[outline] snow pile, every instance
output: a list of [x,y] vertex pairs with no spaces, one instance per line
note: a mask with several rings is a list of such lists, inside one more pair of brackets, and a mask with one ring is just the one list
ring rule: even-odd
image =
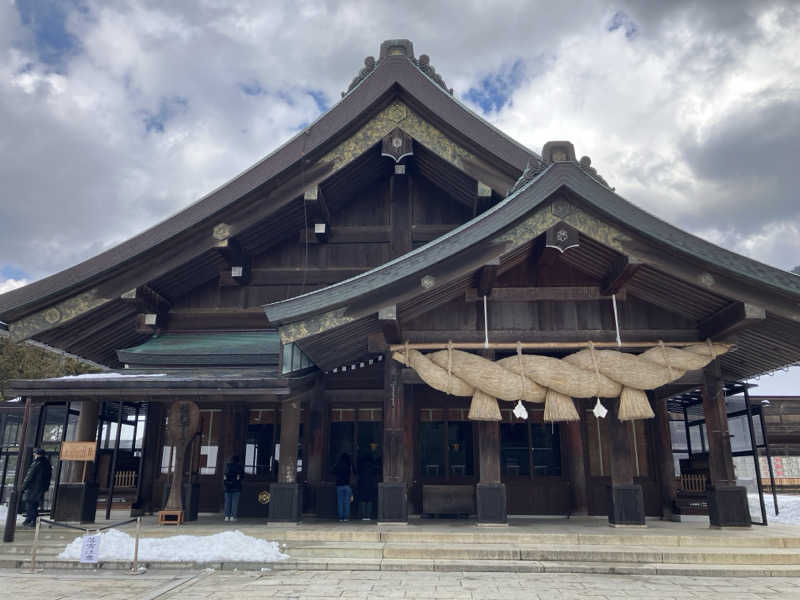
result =
[[[140,538],[138,559],[143,561],[198,562],[273,562],[285,559],[289,556],[281,552],[277,543],[248,536],[237,530],[206,536],[179,535],[163,538]],[[124,532],[113,529],[100,534],[99,561],[121,560],[126,561],[133,560],[135,538]],[[58,558],[72,560],[80,560],[82,536],[69,543]]]
[[[2,504],[0,507],[0,530],[4,529],[7,516],[8,508],[7,504]],[[24,516],[19,514],[18,513],[16,520],[17,520],[17,524],[21,524],[24,520]]]
[[[764,494],[764,498],[768,524],[779,524],[800,525],[800,496],[796,495],[778,494],[778,501],[779,515],[775,515],[773,496],[765,490]],[[755,520],[761,520],[761,511],[758,494],[748,494],[748,499],[751,514]]]

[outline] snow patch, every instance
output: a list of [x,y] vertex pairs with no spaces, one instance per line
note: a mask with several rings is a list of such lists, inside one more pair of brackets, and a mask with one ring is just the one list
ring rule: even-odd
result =
[[[778,501],[779,515],[775,515],[774,505],[772,494],[764,492],[764,498],[768,524],[779,524],[800,525],[800,495],[778,494]],[[761,512],[758,494],[748,494],[748,498],[751,515],[757,520],[761,520]]]
[[[8,511],[8,505],[3,503],[0,507],[0,530],[4,529]],[[24,516],[19,514],[18,513],[16,520],[17,524],[21,524],[24,520]]]
[[[143,561],[194,562],[274,562],[287,559],[288,555],[281,552],[277,543],[252,537],[235,530],[207,536],[178,535],[164,538],[140,538],[138,559]],[[135,538],[124,532],[113,529],[100,534],[99,561],[133,561]],[[83,535],[66,546],[59,558],[70,560],[79,560]]]

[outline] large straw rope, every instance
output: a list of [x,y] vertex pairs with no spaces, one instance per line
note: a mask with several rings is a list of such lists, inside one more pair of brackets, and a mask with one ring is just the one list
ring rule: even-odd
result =
[[403,352],[395,352],[392,358],[414,369],[427,384],[436,389],[456,396],[474,396],[469,418],[476,420],[501,420],[496,398],[508,401],[546,402],[545,421],[562,421],[577,420],[578,416],[570,397],[621,397],[619,416],[621,420],[651,418],[653,414],[643,390],[654,389],[680,378],[688,370],[700,369],[719,355],[728,351],[728,345],[707,343],[677,348],[660,345],[638,355],[612,351],[597,351],[593,346],[560,359],[536,355],[523,355],[518,344],[516,355],[496,361],[456,349],[449,343],[447,349],[425,355],[406,346]]

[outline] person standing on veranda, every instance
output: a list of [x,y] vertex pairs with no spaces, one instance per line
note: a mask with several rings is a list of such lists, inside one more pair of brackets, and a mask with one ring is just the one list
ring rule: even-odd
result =
[[242,488],[242,480],[244,476],[244,470],[239,456],[235,454],[225,468],[224,479],[224,509],[225,521],[237,521],[238,517],[238,506]]
[[340,522],[349,520],[350,516],[350,507],[353,495],[352,488],[350,484],[354,473],[352,462],[349,454],[343,453],[340,457],[334,469],[336,480],[337,506],[337,514]]
[[35,527],[39,507],[43,499],[44,494],[49,488],[50,482],[52,475],[52,468],[44,450],[41,448],[33,448],[33,461],[29,467],[23,480],[22,487],[22,500],[25,504],[26,508],[26,517],[23,523],[24,527]]

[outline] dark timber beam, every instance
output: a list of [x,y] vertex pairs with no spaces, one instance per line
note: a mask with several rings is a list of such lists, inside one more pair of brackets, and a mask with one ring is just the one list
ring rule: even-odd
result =
[[251,257],[243,252],[237,241],[228,237],[227,239],[219,240],[215,243],[215,248],[228,264],[230,268],[220,273],[219,285],[223,287],[228,286],[246,285],[250,281],[251,271]]
[[[493,290],[492,297],[493,301],[508,302],[527,302],[543,300],[560,301],[591,301],[611,297],[603,294],[599,286],[551,286],[549,287],[500,287]],[[465,293],[465,302],[471,302],[482,301],[482,294],[479,289],[468,288]],[[626,299],[623,291],[617,297],[621,300]]]
[[391,305],[379,310],[378,317],[385,342],[389,344],[396,344],[402,342],[402,335],[397,316],[397,305]]
[[484,265],[481,269],[478,276],[477,289],[477,293],[479,297],[491,295],[497,278],[500,263],[500,259],[497,258]]
[[707,338],[715,340],[725,339],[744,328],[763,322],[766,318],[765,308],[744,302],[733,302],[716,313],[698,323],[698,329],[703,340]]
[[476,181],[476,194],[473,205],[473,217],[486,211],[492,205],[492,190],[490,186],[480,181]]
[[303,200],[307,211],[309,224],[318,241],[323,243],[328,241],[331,220],[331,216],[321,188],[317,184],[304,191]]
[[602,282],[601,288],[602,294],[608,296],[619,293],[628,282],[635,274],[642,265],[640,262],[632,261],[626,256],[622,256],[615,260],[610,267]]
[[165,327],[172,304],[166,299],[151,288],[145,285],[128,291],[122,294],[121,298],[124,302],[133,304],[143,312],[136,315],[135,332],[142,334],[153,334],[159,329]]

